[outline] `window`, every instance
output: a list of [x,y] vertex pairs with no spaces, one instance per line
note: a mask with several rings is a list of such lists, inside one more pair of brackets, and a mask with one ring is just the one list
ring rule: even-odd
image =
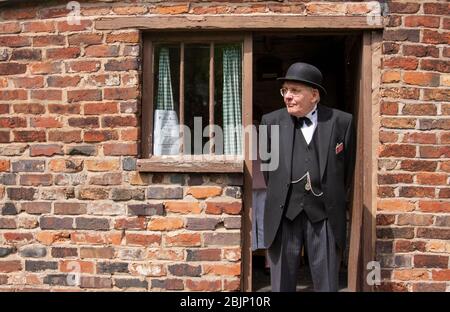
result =
[[157,161],[164,158],[165,163],[185,162],[186,159],[201,159],[211,164],[216,160],[232,156],[240,161],[237,165],[242,167],[244,148],[243,98],[244,66],[244,36],[218,35],[157,35],[149,34],[144,37],[144,59],[142,117],[142,158]]

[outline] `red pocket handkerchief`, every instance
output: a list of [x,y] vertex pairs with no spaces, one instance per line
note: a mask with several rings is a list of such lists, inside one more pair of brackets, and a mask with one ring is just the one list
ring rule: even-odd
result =
[[338,143],[336,146],[335,151],[336,155],[343,151],[344,147],[343,143],[341,142],[342,143]]

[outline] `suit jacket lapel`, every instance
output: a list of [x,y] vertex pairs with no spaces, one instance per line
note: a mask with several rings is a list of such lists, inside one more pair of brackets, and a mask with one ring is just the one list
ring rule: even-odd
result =
[[333,130],[334,124],[331,117],[332,113],[331,109],[328,108],[318,103],[318,125],[316,131],[318,131],[319,149],[319,157],[320,179],[322,180],[325,170],[327,163],[328,155],[330,150],[330,146],[331,136]]
[[[287,171],[291,175],[292,163],[293,136],[294,134],[294,122],[291,116],[287,113],[287,109],[285,109],[281,119],[280,134],[280,151],[285,159],[285,163]],[[291,176],[289,176],[289,179],[291,179]]]

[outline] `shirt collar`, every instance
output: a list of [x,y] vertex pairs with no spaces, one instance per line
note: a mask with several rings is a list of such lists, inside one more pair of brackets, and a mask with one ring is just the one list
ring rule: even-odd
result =
[[306,117],[310,119],[310,120],[317,119],[317,103],[312,110],[307,114],[304,116]]

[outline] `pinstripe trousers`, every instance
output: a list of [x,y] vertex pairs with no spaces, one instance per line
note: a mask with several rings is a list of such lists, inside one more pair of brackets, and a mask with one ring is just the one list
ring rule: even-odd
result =
[[271,286],[273,292],[295,292],[296,288],[302,247],[305,245],[308,256],[310,270],[315,291],[330,292],[336,292],[338,289],[338,279],[340,259],[340,253],[336,244],[332,230],[327,219],[315,223],[311,223],[303,211],[292,221],[284,217],[279,228],[274,241],[268,249],[271,273]]

